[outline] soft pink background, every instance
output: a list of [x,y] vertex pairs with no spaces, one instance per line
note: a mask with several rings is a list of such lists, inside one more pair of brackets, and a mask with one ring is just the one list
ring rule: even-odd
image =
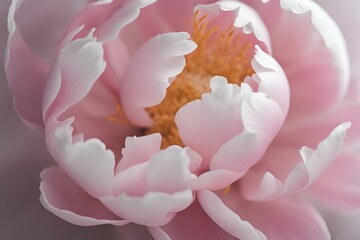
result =
[[[8,240],[13,239],[61,240],[104,239],[108,240],[117,239],[122,239],[117,228],[110,226],[86,227],[79,227],[69,224],[53,215],[44,209],[39,202],[39,173],[45,167],[53,163],[45,147],[43,137],[32,132],[23,125],[12,108],[12,99],[4,75],[3,63],[1,60],[0,69],[0,185],[0,239]],[[319,4],[323,4],[340,25],[345,33],[351,55],[353,73],[360,75],[360,70],[354,66],[360,66],[360,48],[358,43],[360,39],[359,29],[355,29],[360,18],[357,12],[360,8],[360,0],[345,0],[341,1],[335,0],[318,0]],[[353,214],[352,216],[332,213],[328,211],[324,212],[334,239],[351,240],[360,238],[360,229],[358,225],[360,221],[360,215]],[[0,53],[2,57],[7,37],[6,18],[10,0],[0,0]],[[139,237],[133,237],[132,239],[139,239]]]

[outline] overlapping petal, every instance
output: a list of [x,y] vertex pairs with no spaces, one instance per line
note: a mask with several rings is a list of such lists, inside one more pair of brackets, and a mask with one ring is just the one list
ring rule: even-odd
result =
[[40,187],[41,194],[40,199],[46,209],[63,219],[71,223],[82,226],[89,226],[103,224],[111,224],[119,226],[126,224],[130,221],[120,219],[109,210],[102,205],[100,201],[90,196],[74,182],[58,167],[51,167],[44,170],[41,174],[42,181]]
[[[284,196],[301,191],[310,186],[333,162],[336,158],[340,150],[347,130],[350,126],[350,123],[344,123],[335,128],[326,139],[320,142],[316,150],[303,146],[300,151],[302,161],[299,161],[289,170],[283,167],[288,165],[284,163],[279,168],[282,173],[288,174],[284,181],[278,178],[261,166],[259,168],[266,171],[265,173],[254,170],[254,172],[248,174],[241,182],[243,192],[248,199],[255,200],[269,200]],[[269,154],[267,157],[274,160],[275,155]],[[287,160],[292,162],[292,159]]]
[[162,101],[166,93],[166,88],[170,85],[169,81],[183,70],[185,63],[184,55],[188,54],[196,48],[196,44],[192,41],[188,40],[190,36],[186,33],[181,32],[177,33],[168,33],[156,36],[150,40],[136,52],[128,66],[126,71],[123,75],[120,87],[120,97],[126,114],[132,123],[138,126],[147,127],[151,126],[152,121],[146,112],[145,108],[157,105]]

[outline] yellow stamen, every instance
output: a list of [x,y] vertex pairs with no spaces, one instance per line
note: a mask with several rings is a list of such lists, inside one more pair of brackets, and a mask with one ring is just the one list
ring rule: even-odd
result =
[[231,185],[230,185],[226,187],[224,191],[224,194],[226,195],[230,192],[231,188]]

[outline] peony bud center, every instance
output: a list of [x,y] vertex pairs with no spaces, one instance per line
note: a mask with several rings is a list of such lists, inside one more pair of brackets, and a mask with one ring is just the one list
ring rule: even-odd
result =
[[193,21],[192,40],[197,43],[198,47],[194,52],[186,56],[186,65],[184,69],[171,84],[167,90],[167,93],[163,101],[159,105],[146,109],[153,121],[153,125],[145,131],[145,135],[157,132],[161,133],[163,138],[162,143],[162,149],[174,144],[184,146],[184,145],[179,135],[177,127],[174,120],[178,110],[187,103],[196,99],[200,99],[202,94],[210,91],[210,86],[209,81],[212,76],[223,76],[227,78],[229,83],[240,84],[246,76],[251,76],[254,72],[251,66],[251,61],[253,54],[253,46],[249,43],[245,43],[241,40],[241,36],[237,34],[234,25],[224,30],[217,26],[210,27],[206,15],[199,17],[199,11],[195,11]]

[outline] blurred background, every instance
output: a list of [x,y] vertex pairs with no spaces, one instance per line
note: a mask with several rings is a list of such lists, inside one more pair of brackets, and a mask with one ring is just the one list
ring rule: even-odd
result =
[[[39,200],[39,186],[40,182],[39,175],[43,168],[54,164],[46,149],[43,137],[27,129],[22,123],[14,111],[12,104],[12,97],[9,91],[5,77],[2,58],[7,37],[6,19],[10,0],[0,0],[0,54],[1,58],[0,67],[0,240],[13,240],[29,238],[39,240],[84,240],[103,239],[109,240],[126,238],[119,235],[119,228],[110,226],[80,227],[72,225],[58,218],[43,208]],[[341,1],[335,0],[318,0],[329,12],[339,24],[345,33],[352,59],[352,72],[358,74],[360,70],[353,66],[360,66],[360,49],[359,45],[360,33],[357,25],[359,21],[358,11],[360,10],[360,0],[345,0]],[[323,211],[334,239],[349,240],[360,239],[360,215],[355,214],[347,215],[325,210]],[[146,239],[147,237],[133,236],[125,239]],[[134,227],[130,227],[132,231],[139,231]]]

